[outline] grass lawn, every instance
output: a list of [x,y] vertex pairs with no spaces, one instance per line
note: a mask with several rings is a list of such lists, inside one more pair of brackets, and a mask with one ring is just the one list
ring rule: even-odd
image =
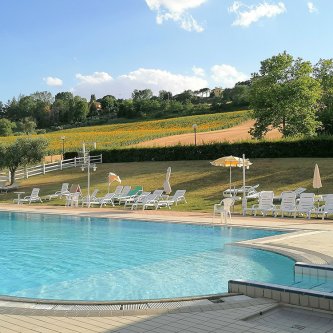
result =
[[[95,188],[99,188],[101,196],[107,192],[107,174],[111,171],[119,175],[122,180],[122,185],[142,185],[144,190],[151,191],[162,187],[167,167],[172,166],[171,185],[173,190],[182,189],[187,189],[186,197],[189,204],[182,204],[172,209],[182,211],[194,211],[211,212],[213,204],[219,202],[222,198],[222,192],[229,187],[229,169],[211,166],[209,161],[176,161],[174,162],[139,162],[106,164],[98,165],[96,172],[91,172],[91,191]],[[315,163],[319,165],[323,186],[318,193],[333,193],[333,158],[282,158],[280,159],[258,159],[252,160],[253,164],[247,172],[247,185],[261,184],[258,190],[273,190],[277,194],[284,190],[288,190],[303,186],[310,192],[316,191],[312,189],[313,172]],[[25,191],[26,195],[30,194],[32,187],[40,187],[42,197],[60,190],[62,182],[79,183],[85,194],[87,187],[87,172],[82,172],[80,168],[76,168],[34,177],[20,181],[20,190]],[[232,171],[233,184],[237,187],[242,186],[242,170],[235,167]],[[10,202],[17,196],[13,193],[0,195],[0,202]],[[51,204],[64,205],[64,200],[53,200],[42,203],[46,205]],[[111,186],[112,191],[118,184],[114,182]],[[236,205],[235,211],[240,211],[240,205]]]

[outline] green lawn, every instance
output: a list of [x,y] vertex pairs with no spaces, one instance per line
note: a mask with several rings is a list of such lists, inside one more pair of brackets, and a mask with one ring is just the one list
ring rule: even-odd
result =
[[[145,190],[151,191],[158,188],[162,188],[166,170],[168,166],[172,166],[171,185],[173,189],[187,189],[187,204],[181,204],[174,210],[211,212],[213,204],[219,202],[222,198],[222,191],[228,188],[229,176],[229,169],[211,166],[209,161],[176,161],[174,162],[139,162],[106,164],[98,165],[97,171],[91,173],[91,189],[98,188],[102,196],[107,190],[107,174],[111,171],[117,173],[122,178],[122,185],[142,185]],[[247,184],[251,185],[260,184],[259,190],[273,190],[277,194],[284,190],[293,189],[301,186],[307,188],[308,192],[312,192],[312,179],[315,162],[319,164],[323,187],[318,193],[333,193],[333,158],[319,158],[315,159],[307,158],[282,158],[280,159],[258,159],[252,160],[253,164],[247,172]],[[61,189],[61,182],[78,183],[85,193],[87,186],[87,172],[82,172],[80,168],[50,173],[43,176],[36,176],[20,182],[20,189],[30,195],[32,187],[41,187],[41,197]],[[242,170],[236,167],[232,172],[234,183],[237,187],[242,185]],[[12,193],[0,195],[0,202],[9,202],[17,196]],[[65,204],[60,200],[54,200],[43,204]],[[114,189],[117,184],[113,183],[110,189]],[[238,204],[236,211],[241,208]]]

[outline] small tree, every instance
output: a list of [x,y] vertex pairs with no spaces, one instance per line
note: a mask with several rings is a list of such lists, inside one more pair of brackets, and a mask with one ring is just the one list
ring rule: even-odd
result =
[[23,132],[26,134],[30,134],[35,133],[35,130],[37,126],[36,122],[30,117],[26,117],[20,121],[18,121],[16,125],[18,130]]
[[17,127],[16,126],[16,124],[5,118],[1,118],[3,119],[0,119],[0,136],[8,136],[13,134],[13,128]]
[[41,161],[46,154],[46,150],[48,143],[46,139],[39,138],[37,139],[23,138],[19,138],[12,144],[8,146],[0,146],[0,150],[2,158],[0,160],[0,167],[6,167],[10,170],[11,176],[10,183],[13,184],[15,180],[15,174],[19,166],[25,166],[32,163],[36,163]]

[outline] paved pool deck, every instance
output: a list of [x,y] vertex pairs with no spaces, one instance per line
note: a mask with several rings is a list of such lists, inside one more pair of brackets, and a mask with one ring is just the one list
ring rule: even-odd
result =
[[[73,312],[64,308],[60,311],[50,311],[44,306],[26,307],[24,303],[20,305],[0,300],[0,332],[105,332],[138,333],[142,332],[161,333],[183,332],[187,333],[204,332],[306,332],[333,332],[333,313],[318,311],[287,306],[269,299],[251,298],[244,296],[223,297],[223,303],[204,302],[175,308],[144,309],[121,311],[112,311],[104,308]],[[298,261],[319,264],[333,264],[333,220],[286,218],[282,219],[269,217],[246,217],[234,215],[227,225],[234,227],[265,228],[291,231],[285,234],[269,237],[262,239],[240,242],[239,245],[265,249],[287,255]],[[191,212],[177,212],[170,210],[146,211],[128,211],[111,208],[70,208],[49,206],[0,204],[0,211],[11,211],[98,217],[149,220],[161,222],[211,224],[213,220],[211,214]],[[214,225],[219,225],[219,218],[214,218]]]

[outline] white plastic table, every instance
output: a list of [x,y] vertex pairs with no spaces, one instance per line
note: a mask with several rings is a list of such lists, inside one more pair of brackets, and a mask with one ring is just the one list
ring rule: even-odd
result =
[[15,192],[13,193],[18,195],[17,202],[17,204],[20,204],[21,195],[25,193],[26,192]]

